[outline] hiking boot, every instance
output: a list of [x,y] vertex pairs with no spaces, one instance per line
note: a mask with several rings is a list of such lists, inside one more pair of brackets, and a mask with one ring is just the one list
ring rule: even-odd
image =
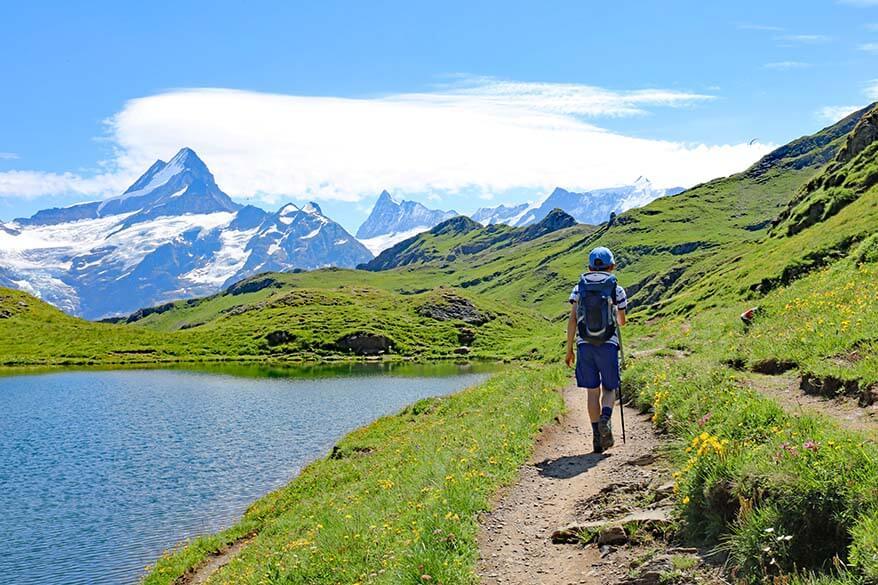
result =
[[602,451],[611,448],[614,444],[614,440],[611,425],[611,420],[602,418],[598,423],[598,428],[600,440],[600,444]]
[[601,440],[599,436],[595,436],[593,439],[593,452],[597,454],[599,454],[603,453],[603,448],[601,442]]

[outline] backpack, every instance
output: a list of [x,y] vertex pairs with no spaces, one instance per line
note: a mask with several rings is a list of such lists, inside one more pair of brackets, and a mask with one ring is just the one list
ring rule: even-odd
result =
[[603,344],[614,336],[616,327],[616,321],[614,309],[617,281],[615,276],[609,273],[596,271],[583,274],[578,284],[577,327],[580,339],[595,345]]

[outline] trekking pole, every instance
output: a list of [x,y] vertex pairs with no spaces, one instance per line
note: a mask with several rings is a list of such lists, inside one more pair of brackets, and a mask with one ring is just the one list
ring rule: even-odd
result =
[[624,367],[625,362],[621,328],[617,323],[616,328],[619,342],[620,362],[619,389],[620,416],[621,420],[622,434],[623,444],[626,444],[626,436],[624,418],[624,406],[622,390],[621,371]]

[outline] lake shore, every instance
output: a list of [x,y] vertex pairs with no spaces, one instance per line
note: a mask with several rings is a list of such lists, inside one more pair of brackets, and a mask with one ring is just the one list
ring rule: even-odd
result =
[[253,503],[238,523],[219,533],[198,538],[162,556],[143,579],[146,585],[178,583],[220,552],[251,535],[253,539],[212,576],[216,582],[255,582],[267,575],[293,583],[359,581],[368,578],[389,583],[411,582],[429,574],[429,579],[448,583],[473,574],[477,553],[477,515],[485,509],[496,490],[509,483],[532,450],[537,432],[562,412],[564,405],[558,390],[567,383],[567,374],[561,367],[521,366],[499,373],[483,383],[444,398],[428,398],[352,432],[337,443],[328,456],[311,462],[292,482]]

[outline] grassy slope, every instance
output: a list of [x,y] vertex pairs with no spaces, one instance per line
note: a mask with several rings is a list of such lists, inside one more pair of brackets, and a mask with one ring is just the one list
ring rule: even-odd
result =
[[[348,355],[334,345],[340,338],[359,332],[378,334],[391,338],[394,354],[424,358],[451,357],[462,344],[457,334],[464,329],[474,334],[469,356],[487,358],[519,358],[536,356],[549,343],[545,319],[532,311],[463,292],[440,289],[414,295],[405,295],[366,285],[316,288],[283,285],[248,294],[217,296],[191,307],[182,302],[177,310],[149,316],[136,326],[91,323],[70,317],[23,293],[0,288],[0,307],[26,303],[28,310],[14,312],[10,318],[0,320],[0,363],[9,366],[104,363],[162,362],[186,360],[265,359],[318,359]],[[447,296],[466,298],[489,321],[480,325],[457,320],[438,320],[418,313],[419,308],[447,305]],[[285,331],[292,339],[270,347],[265,336],[276,331]],[[178,330],[182,324],[204,323],[196,327]],[[281,283],[293,275],[275,275]],[[243,311],[239,315],[223,312],[237,308]]]
[[561,368],[537,369],[515,367],[481,385],[443,399],[427,399],[348,435],[338,446],[338,456],[318,460],[306,467],[295,481],[252,504],[238,524],[217,535],[201,538],[159,560],[145,581],[146,585],[168,584],[199,563],[212,551],[247,534],[258,533],[237,559],[212,576],[210,583],[415,583],[428,574],[432,583],[475,583],[477,513],[488,507],[489,498],[500,486],[511,481],[532,448],[535,433],[561,411],[562,401],[555,389],[567,381]]
[[[691,538],[726,549],[738,576],[749,582],[878,583],[878,451],[871,436],[843,430],[833,420],[821,417],[788,415],[775,403],[746,388],[741,375],[732,366],[747,368],[783,367],[796,369],[822,391],[867,391],[878,387],[878,235],[878,189],[869,177],[878,177],[878,148],[873,144],[851,159],[835,161],[815,174],[804,188],[790,195],[791,203],[770,235],[726,246],[712,267],[706,266],[684,291],[666,300],[650,316],[665,315],[655,326],[638,326],[641,344],[686,351],[637,360],[625,380],[643,408],[654,410],[655,421],[679,439],[671,450],[678,463],[678,506],[687,519]],[[746,330],[736,316],[749,304],[761,307],[754,324]]]

